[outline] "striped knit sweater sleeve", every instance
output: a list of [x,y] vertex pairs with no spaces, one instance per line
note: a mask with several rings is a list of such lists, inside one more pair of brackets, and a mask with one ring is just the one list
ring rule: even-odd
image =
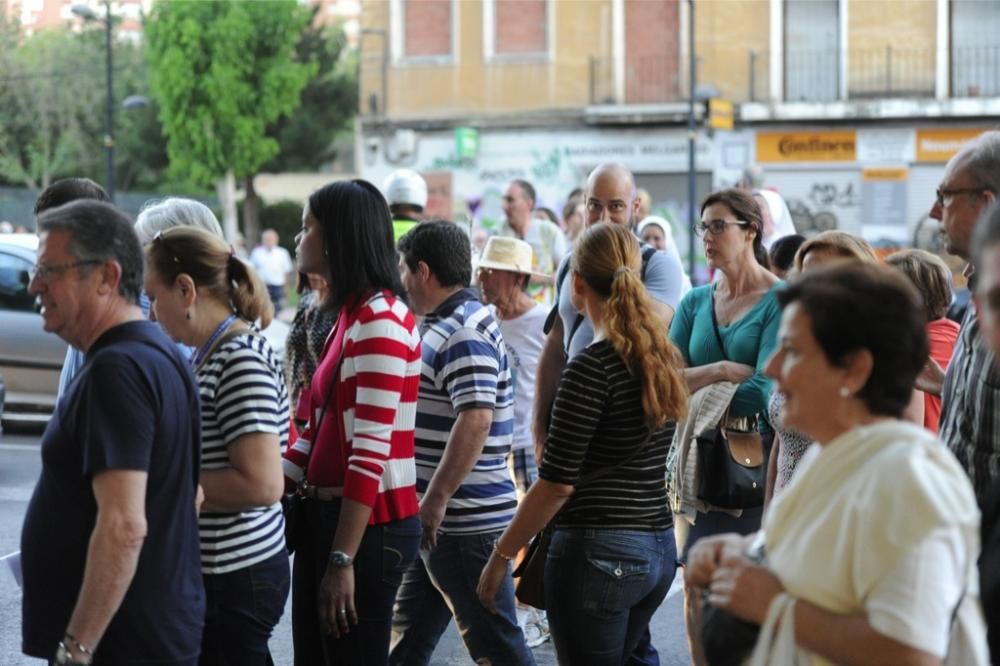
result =
[[390,491],[415,485],[415,471],[407,472],[407,467],[414,468],[413,449],[417,391],[420,366],[420,343],[410,314],[402,302],[376,298],[363,310],[345,345],[345,361],[341,374],[343,392],[337,395],[354,396],[353,418],[345,418],[347,440],[350,444],[344,490],[344,496],[373,507],[380,490]]

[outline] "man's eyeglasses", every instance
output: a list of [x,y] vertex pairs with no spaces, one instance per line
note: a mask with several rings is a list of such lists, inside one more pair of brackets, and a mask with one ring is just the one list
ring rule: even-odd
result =
[[734,225],[744,227],[748,226],[748,223],[744,221],[730,221],[718,219],[707,222],[700,222],[696,227],[696,231],[699,235],[703,235],[707,232],[717,236],[725,232],[728,226]]
[[972,188],[968,187],[964,188],[942,188],[938,187],[936,191],[936,203],[938,207],[943,207],[945,204],[945,199],[960,194],[966,194],[979,193],[984,191],[988,188]]
[[36,264],[29,269],[29,275],[32,280],[48,281],[53,277],[73,268],[89,265],[97,265],[105,262],[101,260],[82,260],[60,264]]

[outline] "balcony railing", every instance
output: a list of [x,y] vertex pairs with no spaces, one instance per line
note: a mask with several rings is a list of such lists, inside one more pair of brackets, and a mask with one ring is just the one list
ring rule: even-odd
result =
[[953,97],[1000,96],[1000,46],[980,46],[976,47],[955,47],[952,51],[951,76],[951,93]]

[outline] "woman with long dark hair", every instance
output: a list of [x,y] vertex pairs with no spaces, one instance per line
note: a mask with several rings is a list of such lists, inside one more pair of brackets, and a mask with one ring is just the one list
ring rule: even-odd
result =
[[587,229],[577,241],[572,261],[572,302],[593,324],[595,341],[568,362],[558,388],[538,481],[532,485],[481,574],[477,595],[491,609],[507,570],[506,563],[555,516],[555,527],[544,570],[546,609],[559,663],[618,666],[627,660],[670,587],[675,573],[676,554],[664,480],[671,425],[686,409],[687,393],[681,373],[682,357],[665,335],[640,277],[639,241],[625,226],[601,222]]
[[325,306],[339,315],[307,393],[309,422],[298,441],[285,454],[286,475],[305,499],[305,526],[297,543],[293,574],[293,638],[296,664],[384,664],[388,655],[393,601],[403,574],[418,552],[420,533],[415,485],[414,420],[420,369],[420,340],[413,316],[403,301],[388,204],[376,187],[363,180],[333,182],[310,195],[296,249],[299,271],[321,275],[330,285]]

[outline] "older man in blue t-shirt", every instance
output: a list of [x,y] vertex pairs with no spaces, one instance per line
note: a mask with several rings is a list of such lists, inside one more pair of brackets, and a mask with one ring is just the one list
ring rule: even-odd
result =
[[421,323],[422,367],[417,406],[415,451],[418,493],[423,534],[421,557],[407,571],[397,595],[390,664],[412,666],[428,664],[439,639],[454,616],[473,662],[480,663],[529,665],[535,663],[515,616],[513,580],[507,576],[497,598],[497,614],[490,613],[479,601],[476,590],[481,570],[491,555],[496,540],[510,522],[516,510],[516,492],[505,461],[511,449],[513,429],[513,392],[507,354],[497,322],[470,287],[471,263],[469,239],[458,226],[444,221],[419,224],[399,241],[401,276],[413,310],[424,318]]
[[86,361],[58,405],[41,441],[42,472],[26,513],[21,539],[23,578],[23,652],[56,664],[128,664],[193,665],[198,662],[205,608],[200,562],[196,504],[200,443],[200,424],[197,387],[189,368],[157,324],[145,320],[137,304],[142,282],[142,252],[128,216],[107,203],[79,200],[40,215],[41,248],[29,289],[41,302],[44,328],[86,353]]

